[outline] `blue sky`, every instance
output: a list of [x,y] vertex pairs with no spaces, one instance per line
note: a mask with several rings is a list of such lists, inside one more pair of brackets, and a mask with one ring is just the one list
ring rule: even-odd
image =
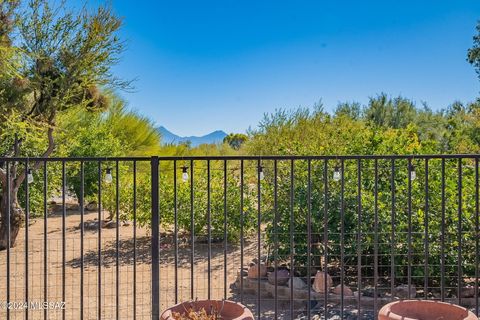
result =
[[[132,108],[150,117],[157,123],[180,135],[200,135],[218,129],[228,132],[243,132],[250,126],[255,127],[265,112],[272,112],[277,108],[309,107],[322,99],[327,111],[332,111],[339,101],[367,102],[369,97],[381,92],[395,96],[400,94],[419,103],[425,101],[434,109],[444,108],[455,100],[470,101],[480,95],[480,83],[473,68],[466,62],[466,50],[471,47],[476,23],[480,18],[480,0],[329,1],[232,0],[202,1],[140,1],[112,0],[112,5],[116,13],[124,18],[123,36],[128,40],[128,48],[120,64],[115,67],[116,74],[127,79],[137,78],[135,93],[122,93]],[[90,0],[92,6],[103,2]]]

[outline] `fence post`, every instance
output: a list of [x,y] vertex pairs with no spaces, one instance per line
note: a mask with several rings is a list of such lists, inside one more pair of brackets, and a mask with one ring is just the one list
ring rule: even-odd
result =
[[151,221],[151,248],[152,266],[151,270],[152,272],[151,276],[152,300],[152,320],[159,320],[160,315],[159,282],[159,159],[156,155],[151,158],[151,208],[152,212]]

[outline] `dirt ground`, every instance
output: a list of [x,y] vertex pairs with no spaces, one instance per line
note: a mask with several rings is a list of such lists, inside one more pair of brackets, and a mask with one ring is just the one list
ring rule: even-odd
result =
[[[53,308],[47,310],[47,319],[61,319],[64,311],[66,319],[80,319],[81,311],[81,251],[80,214],[76,211],[68,211],[65,224],[65,268],[62,263],[62,215],[58,213],[50,214],[47,219],[47,299],[44,295],[44,219],[31,219],[28,231],[28,257],[25,253],[25,228],[21,229],[16,246],[10,250],[10,301],[15,303],[10,308],[10,319],[24,319],[25,312],[23,302],[50,302]],[[137,319],[151,319],[151,278],[150,237],[148,229],[136,227],[136,265],[134,261],[133,223],[119,226],[118,301],[118,319]],[[116,286],[117,282],[116,243],[116,229],[103,229],[101,231],[101,267],[98,266],[98,243],[99,235],[97,230],[86,230],[84,237],[83,297],[84,301],[83,313],[84,319],[116,319],[117,303]],[[161,244],[160,260],[160,310],[175,303],[175,288],[178,302],[191,300],[191,247],[186,239],[180,247],[178,254],[177,284],[175,280],[175,260],[174,247],[167,238]],[[225,290],[229,299],[236,299],[229,286],[235,281],[240,263],[240,250],[238,245],[229,244],[226,261],[224,261],[224,243],[220,242],[212,245],[211,260],[211,298],[223,299]],[[193,284],[194,298],[202,299],[208,296],[208,245],[196,243]],[[7,252],[3,250],[0,254],[0,319],[6,319],[7,281]],[[43,306],[37,305],[28,310],[29,319],[44,319]],[[246,265],[256,254],[256,248],[253,244],[245,247],[244,260]],[[94,222],[98,216],[98,212],[86,212],[83,220]],[[65,282],[65,303],[62,311],[62,286]],[[224,288],[224,267],[225,263],[227,267],[227,282]],[[28,258],[28,285],[27,283],[25,261]],[[99,277],[101,277],[100,293],[98,287]],[[98,314],[99,303],[102,314]]]

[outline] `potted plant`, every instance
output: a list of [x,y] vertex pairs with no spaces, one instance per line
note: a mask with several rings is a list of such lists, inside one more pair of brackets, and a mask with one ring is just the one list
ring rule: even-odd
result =
[[254,320],[253,314],[248,308],[241,304],[230,300],[196,300],[198,301],[184,302],[176,305],[169,308],[162,313],[161,318],[163,320]]
[[417,319],[426,320],[436,320],[440,319],[445,320],[477,320],[477,317],[467,309],[457,305],[433,300],[400,300],[398,301],[392,302],[382,307],[379,313],[379,320],[396,319],[394,320],[406,319],[413,320]]

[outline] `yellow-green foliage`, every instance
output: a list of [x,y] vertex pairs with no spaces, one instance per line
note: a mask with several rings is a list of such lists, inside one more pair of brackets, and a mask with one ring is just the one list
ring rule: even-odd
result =
[[399,97],[391,99],[382,94],[370,100],[369,104],[363,107],[356,103],[341,103],[333,115],[323,111],[322,105],[318,105],[312,110],[303,107],[292,111],[279,110],[272,114],[266,114],[257,129],[249,131],[249,139],[246,143],[245,149],[249,154],[262,155],[343,155],[443,153],[477,153],[480,149],[480,123],[479,118],[480,102],[465,104],[457,102],[445,109],[434,112],[426,107],[418,108],[409,100]]
[[[439,244],[442,229],[442,207],[445,213],[445,253],[447,278],[455,279],[459,241],[458,225],[462,227],[463,273],[472,275],[475,258],[474,225],[475,207],[475,162],[471,160],[445,160],[445,203],[442,205],[442,160],[429,160],[428,191],[426,195],[425,161],[413,157],[412,162],[416,169],[417,179],[412,182],[411,196],[408,192],[408,161],[404,159],[394,161],[393,188],[395,192],[395,203],[392,196],[392,160],[377,160],[377,189],[375,189],[375,160],[345,160],[342,174],[345,182],[342,220],[341,184],[332,179],[334,167],[342,165],[339,159],[311,161],[311,198],[308,197],[308,161],[297,160],[293,167],[293,180],[291,180],[291,161],[278,161],[277,210],[273,211],[274,188],[273,161],[263,160],[266,178],[262,184],[263,196],[262,208],[270,247],[278,243],[278,258],[288,263],[293,251],[296,263],[306,263],[307,251],[308,207],[311,206],[311,220],[313,260],[317,265],[327,249],[331,261],[337,261],[340,255],[339,243],[344,242],[345,263],[356,265],[358,249],[367,260],[362,262],[365,266],[374,264],[369,255],[374,251],[375,236],[378,241],[379,265],[389,265],[393,245],[395,252],[396,276],[406,276],[407,255],[408,229],[412,230],[411,247],[413,251],[412,274],[420,276],[424,275],[425,227],[429,227],[429,251],[430,277],[439,276],[438,264],[442,253]],[[282,110],[266,116],[257,130],[251,132],[246,148],[252,155],[407,155],[468,152],[475,153],[479,150],[479,103],[465,105],[456,103],[444,110],[433,112],[427,108],[419,109],[403,98],[389,99],[382,94],[361,109],[358,104],[343,104],[333,116],[316,107],[313,111],[304,108],[288,112]],[[458,167],[462,164],[462,199],[461,216],[459,216],[459,184]],[[325,230],[330,238],[328,247],[320,246]],[[389,267],[379,269],[380,275],[389,275]],[[373,229],[376,211],[379,229]],[[292,233],[294,236],[295,248],[290,247]],[[340,233],[342,222],[345,234],[342,238]],[[430,203],[426,211],[426,198]],[[396,238],[391,240],[392,231]]]

